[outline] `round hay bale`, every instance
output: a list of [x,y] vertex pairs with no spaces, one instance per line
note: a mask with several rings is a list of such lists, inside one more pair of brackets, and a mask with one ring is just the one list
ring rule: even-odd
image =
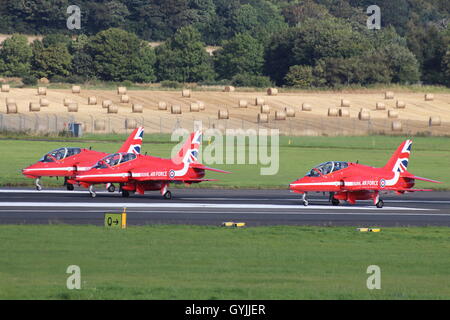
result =
[[119,109],[118,106],[114,105],[113,106],[112,104],[108,106],[108,110],[107,113],[114,114],[112,113],[117,114]]
[[10,85],[7,84],[3,84],[1,87],[1,92],[5,92],[6,93],[10,91]]
[[143,105],[141,104],[134,104],[133,102],[132,107],[132,112],[135,113],[143,113]]
[[19,113],[18,112],[17,104],[15,103],[9,103],[9,105],[8,103],[6,107],[7,109],[7,114]]
[[158,110],[167,110],[167,103],[165,102],[159,102],[158,105]]
[[40,98],[40,106],[43,107],[47,107],[49,106],[49,102],[48,99],[42,98]]
[[350,113],[348,109],[346,108],[340,108],[339,111],[339,117],[350,117]]
[[238,107],[241,108],[247,108],[248,104],[247,100],[239,100],[239,102]]
[[190,112],[199,112],[200,110],[200,108],[198,104],[196,103],[191,103],[190,106]]
[[88,98],[88,105],[97,105],[97,98],[93,96],[92,96]]
[[341,99],[341,107],[350,107],[351,105],[350,101],[345,99]]
[[76,85],[72,86],[72,92],[73,94],[77,94],[81,93],[81,87]]
[[268,88],[267,91],[267,95],[272,96],[276,96],[278,93],[278,89],[276,88]]
[[285,112],[287,117],[295,117],[295,109],[291,107],[285,107],[284,112]]
[[182,113],[181,106],[179,105],[172,105],[171,108],[171,114],[180,114]]
[[262,105],[260,108],[261,115],[262,114],[269,114],[270,112],[270,106],[268,105]]
[[235,91],[235,87],[233,86],[225,86],[224,91],[225,92],[233,92]]
[[121,103],[129,103],[130,99],[128,95],[122,95],[121,98]]
[[434,99],[434,95],[430,93],[426,93],[424,99],[425,97],[425,101],[433,101]]
[[394,99],[394,92],[390,91],[386,91],[385,94],[385,99]]
[[99,120],[95,120],[94,125],[94,129],[97,131],[101,131],[105,130],[106,127],[105,120],[97,119]]
[[381,102],[376,102],[376,110],[385,110],[386,108],[385,104]]
[[45,87],[38,87],[37,92],[38,95],[46,95],[47,93],[47,88]]
[[399,114],[398,111],[394,110],[388,110],[388,118],[398,118]]
[[441,124],[441,118],[438,116],[430,116],[429,121],[429,126],[440,126]]
[[186,97],[187,98],[191,97],[191,90],[187,89],[183,89],[182,92],[182,97]]
[[14,98],[10,98],[8,97],[5,99],[7,105],[8,104],[15,104],[16,102]]
[[205,103],[201,101],[197,101],[198,106],[199,104],[199,108],[201,111],[205,110]]
[[255,100],[255,106],[260,106],[264,105],[265,101],[263,98],[259,97],[258,96]]
[[397,100],[396,104],[396,108],[401,109],[407,108],[406,107],[406,106],[405,102],[398,100]]
[[42,79],[41,77],[38,81],[39,83],[44,84],[49,84],[50,82],[48,78],[44,77]]
[[36,103],[31,103],[30,101],[29,106],[29,111],[32,112],[39,112],[40,110],[40,104]]
[[70,104],[75,102],[74,101],[68,98],[64,98],[63,101],[64,106],[66,107]]
[[365,121],[370,120],[370,111],[366,109],[361,109],[358,115],[359,120]]
[[311,105],[307,103],[303,103],[302,106],[302,111],[312,111],[312,107]]
[[275,120],[286,120],[286,112],[284,111],[276,111],[275,114]]
[[269,118],[268,114],[263,114],[261,113],[257,115],[257,119],[258,123],[267,123],[269,122]]
[[70,103],[67,108],[67,111],[70,112],[78,112],[78,103],[72,102],[74,103]]
[[125,87],[118,87],[117,90],[117,94],[120,95],[126,95],[127,93],[127,88]]
[[134,119],[126,119],[125,122],[125,129],[136,129],[137,127],[137,121]]
[[102,102],[102,106],[103,108],[107,108],[112,105],[112,101],[110,100],[103,100]]
[[328,116],[331,117],[337,117],[339,112],[337,108],[332,107],[328,109]]
[[402,131],[402,123],[399,121],[393,121],[391,125],[392,132],[393,131]]
[[218,119],[229,119],[229,114],[228,110],[223,109],[219,109],[218,112]]

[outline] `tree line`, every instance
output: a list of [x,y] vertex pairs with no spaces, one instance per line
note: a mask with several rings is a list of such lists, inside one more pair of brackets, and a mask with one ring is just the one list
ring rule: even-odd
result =
[[[26,38],[17,34],[6,40],[0,50],[0,75],[8,77],[21,77],[30,82],[42,77],[55,81],[79,82],[91,79],[108,81],[161,82],[174,85],[178,82],[199,82],[207,84],[233,84],[239,86],[267,86],[271,84],[304,88],[397,83],[405,84],[418,83],[450,85],[450,12],[445,0],[399,0],[394,2],[389,0],[305,0],[301,1],[237,0],[154,0],[70,1],[82,8],[82,29],[75,35],[64,29],[67,16],[60,8],[65,8],[66,0],[26,1],[7,1],[5,6],[0,7],[0,27],[7,31],[26,33],[49,33],[42,39],[28,45]],[[378,4],[382,10],[382,29],[370,31],[366,25],[367,16],[364,9],[371,4]],[[211,56],[205,50],[206,44],[218,44],[222,47]],[[163,45],[153,48],[144,40],[164,40]]]

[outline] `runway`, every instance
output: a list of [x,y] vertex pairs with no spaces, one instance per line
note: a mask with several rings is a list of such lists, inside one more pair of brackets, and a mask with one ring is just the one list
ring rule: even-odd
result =
[[53,224],[57,223],[102,225],[104,212],[121,212],[126,206],[128,225],[166,224],[220,225],[224,221],[246,222],[248,226],[277,225],[335,225],[360,226],[450,226],[450,192],[425,192],[402,195],[384,195],[385,207],[380,209],[368,201],[362,201],[355,205],[344,204],[339,206],[333,206],[328,203],[328,197],[317,193],[309,195],[310,205],[306,207],[300,204],[300,197],[286,190],[199,189],[195,188],[180,189],[172,188],[173,200],[164,200],[158,192],[150,192],[143,196],[135,195],[123,199],[119,193],[109,193],[105,191],[99,191],[96,198],[92,199],[87,191],[82,189],[71,191],[59,189],[36,191],[32,189],[9,188],[0,190],[0,224]]

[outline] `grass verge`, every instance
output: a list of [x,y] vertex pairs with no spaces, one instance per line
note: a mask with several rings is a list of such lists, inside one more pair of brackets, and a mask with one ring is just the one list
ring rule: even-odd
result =
[[[449,229],[436,227],[416,228],[385,228],[379,233],[360,233],[349,227],[262,227],[242,229],[226,229],[218,227],[183,226],[158,226],[130,227],[126,230],[106,230],[102,227],[57,225],[41,226],[25,226],[1,225],[0,230],[0,299],[450,299]],[[67,290],[66,283],[69,276],[66,272],[68,265],[78,265],[81,269],[81,290]],[[369,265],[378,265],[381,269],[381,290],[367,290],[366,283],[369,276],[366,272]]]

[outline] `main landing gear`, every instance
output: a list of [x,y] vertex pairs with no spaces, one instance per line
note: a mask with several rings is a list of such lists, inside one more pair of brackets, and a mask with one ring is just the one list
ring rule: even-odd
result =
[[67,182],[69,181],[67,181],[68,179],[66,176],[64,179],[64,186],[66,186],[66,189],[69,191],[73,191],[74,189],[74,185]]
[[40,178],[37,178],[35,181],[36,190],[39,191],[43,190],[42,189],[42,186],[40,184]]
[[376,207],[379,208],[383,208],[384,204],[384,201],[380,199],[376,204]]
[[167,200],[171,200],[172,199],[172,195],[170,191],[166,191],[164,194],[164,198]]
[[111,193],[115,192],[116,189],[114,185],[110,183],[108,183],[107,186],[107,191]]
[[121,193],[122,191],[122,197],[127,198],[130,196],[130,192],[126,190],[122,190]]
[[309,204],[309,203],[306,196],[306,192],[302,194],[302,203],[304,206],[308,206]]
[[160,193],[161,191],[161,195],[163,195],[164,199],[169,200],[173,199],[172,198],[172,195],[170,191],[168,189],[167,191],[167,186],[169,185],[165,184],[161,187]]
[[96,193],[94,189],[94,185],[90,185],[89,187],[89,191],[91,198],[95,198],[96,197]]
[[340,203],[341,202],[337,199],[335,199],[334,196],[331,200],[332,205],[334,206],[338,206]]

